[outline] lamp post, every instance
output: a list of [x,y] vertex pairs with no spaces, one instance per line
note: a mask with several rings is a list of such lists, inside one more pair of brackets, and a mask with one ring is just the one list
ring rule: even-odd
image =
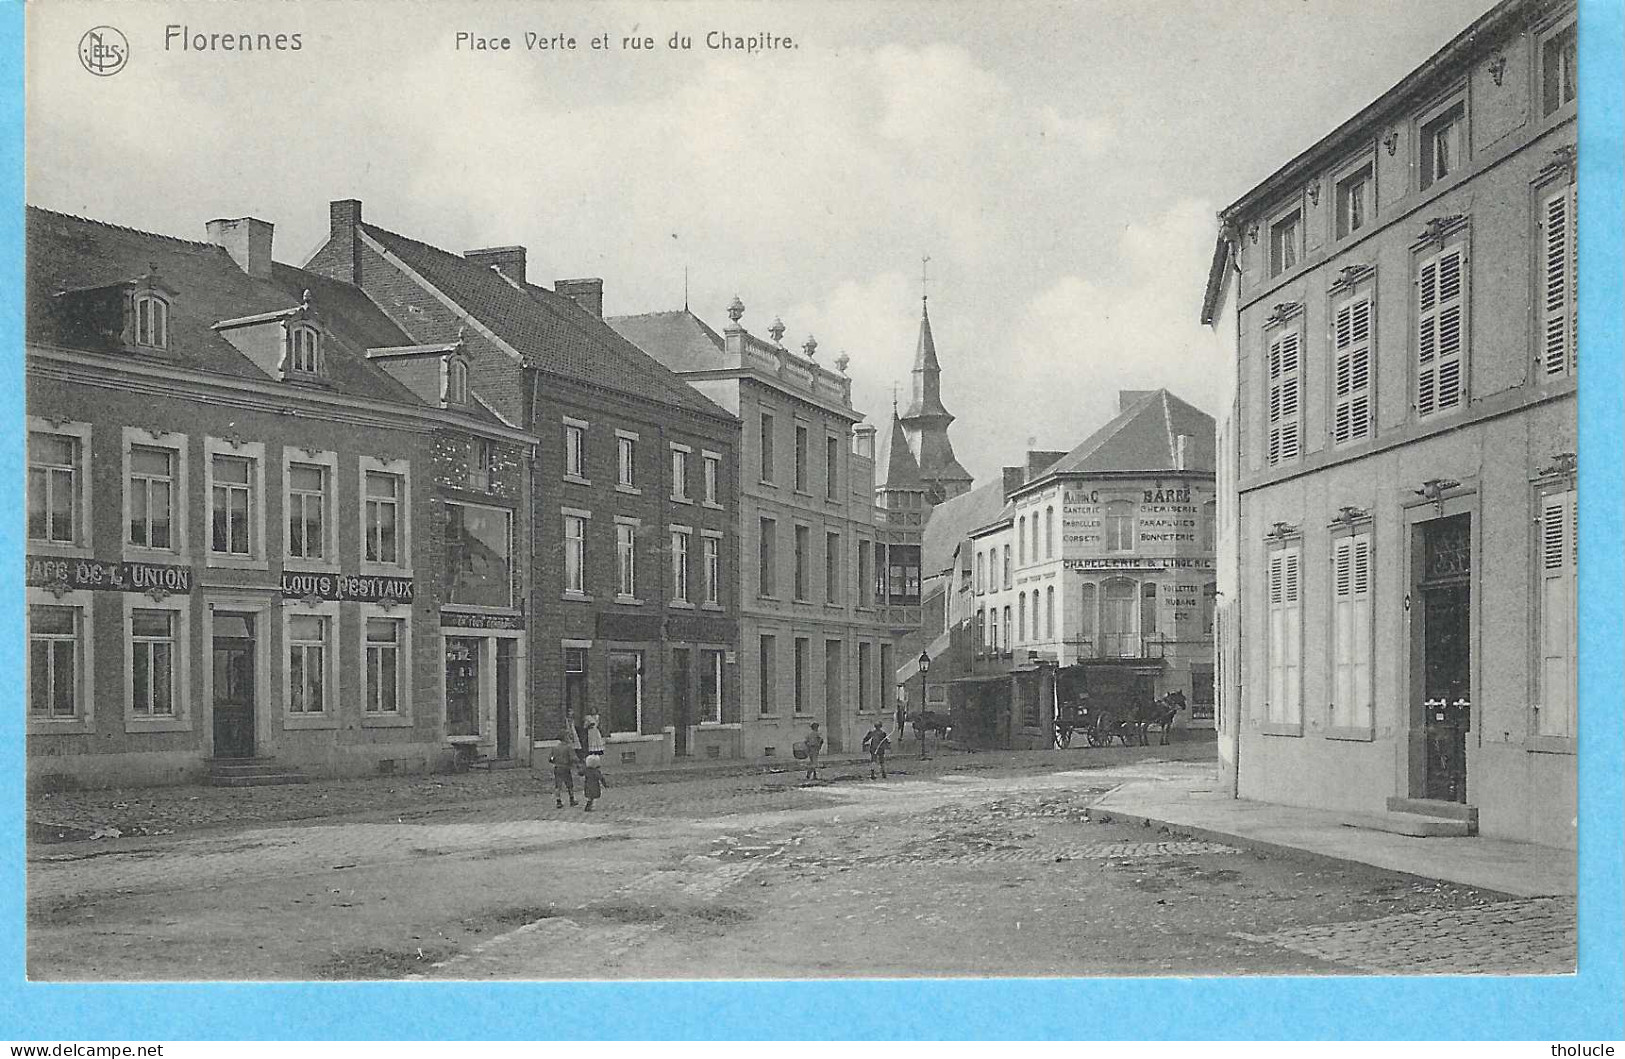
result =
[[[918,659],[918,667],[921,685],[920,714],[924,713],[926,709],[926,682],[931,660],[927,652],[923,650]],[[920,755],[922,760],[926,758],[925,745],[925,727],[923,721],[916,725],[920,740]]]

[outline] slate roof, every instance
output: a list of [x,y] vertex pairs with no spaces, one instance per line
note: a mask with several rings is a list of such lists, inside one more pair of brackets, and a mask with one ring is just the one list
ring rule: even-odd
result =
[[605,322],[619,334],[675,372],[706,371],[738,366],[727,356],[724,339],[701,319],[686,309],[605,318]]
[[162,355],[129,354],[150,362],[172,364],[202,372],[262,381],[271,377],[211,328],[217,321],[294,308],[308,288],[321,323],[334,340],[324,344],[325,391],[399,403],[422,404],[411,391],[365,359],[366,346],[406,344],[410,341],[360,290],[290,266],[274,264],[270,281],[245,274],[224,249],[211,243],[192,241],[31,207],[27,208],[27,337],[34,343],[83,347],[84,341],[70,338],[60,291],[109,286],[150,274],[175,293],[169,316],[170,349]]
[[886,474],[883,488],[891,490],[908,490],[927,491],[927,487],[921,476],[919,466],[909,446],[900,420],[894,410],[889,438],[886,465]]
[[1176,470],[1175,435],[1192,435],[1185,456],[1185,470],[1212,473],[1215,469],[1215,419],[1163,389],[1146,393],[1027,484],[1032,486],[1053,475]]
[[1005,506],[1002,481],[994,480],[945,501],[933,507],[922,534],[922,575],[931,576],[949,568],[952,564],[954,551],[972,531],[997,521]]
[[453,253],[364,222],[362,230],[518,352],[528,366],[559,376],[676,406],[704,416],[736,423],[736,418],[693,388],[660,362],[616,332],[607,322],[580,307],[573,299],[530,283],[513,284],[492,269]]

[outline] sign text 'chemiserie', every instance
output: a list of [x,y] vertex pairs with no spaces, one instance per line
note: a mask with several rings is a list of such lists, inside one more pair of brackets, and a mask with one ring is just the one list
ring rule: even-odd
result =
[[411,603],[414,597],[414,583],[411,578],[371,575],[362,575],[287,571],[282,574],[282,593],[285,598],[301,599],[309,597],[338,601]]
[[93,590],[187,594],[191,592],[192,574],[191,568],[125,561],[116,562],[43,556],[28,556],[25,579],[28,586],[77,590]]

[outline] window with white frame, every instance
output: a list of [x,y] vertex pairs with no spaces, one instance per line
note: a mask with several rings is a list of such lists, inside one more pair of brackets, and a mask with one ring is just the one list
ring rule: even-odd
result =
[[585,594],[584,582],[587,516],[567,513],[563,515],[564,531],[564,590],[569,593]]
[[720,457],[712,454],[707,453],[702,456],[703,484],[703,503],[714,506],[719,505],[719,483]]
[[1466,162],[1468,146],[1464,102],[1458,100],[1422,123],[1420,129],[1420,187],[1424,189],[1458,171]]
[[1371,390],[1372,376],[1372,296],[1364,293],[1340,303],[1334,314],[1334,395],[1333,440],[1335,445],[1345,445],[1367,439],[1372,433],[1373,404]]
[[179,663],[179,615],[172,609],[137,609],[130,610],[129,623],[131,710],[136,718],[166,718],[175,716],[178,697]]
[[1133,551],[1136,545],[1135,536],[1135,518],[1134,505],[1130,500],[1110,500],[1105,504],[1104,517],[1106,552],[1118,552]]
[[402,651],[405,639],[405,618],[368,616],[365,620],[364,695],[364,712],[369,715],[397,715],[401,712],[404,671]]
[[1544,39],[1541,49],[1542,110],[1543,116],[1550,116],[1575,101],[1577,86],[1577,38],[1576,23],[1571,21]]
[[443,568],[446,600],[449,604],[505,608],[512,607],[512,511],[473,504],[446,502],[445,558]]
[[633,522],[616,522],[617,551],[617,591],[619,596],[626,598],[636,598],[636,540],[637,524]]
[[1266,715],[1268,722],[1288,725],[1301,723],[1302,670],[1301,661],[1302,638],[1301,617],[1301,547],[1294,546],[1271,550],[1267,562],[1267,605],[1268,637],[1266,642],[1268,677]]
[[363,475],[364,489],[363,519],[364,557],[366,562],[387,565],[403,565],[403,533],[405,486],[403,475],[379,470],[366,470]]
[[1270,225],[1270,273],[1272,277],[1294,269],[1297,265],[1301,256],[1303,231],[1301,210],[1294,210]]
[[1011,559],[1011,549],[1009,544],[1005,544],[1002,551],[1003,567],[1003,588],[1007,590],[1013,587],[1013,571]]
[[585,480],[584,448],[587,424],[566,419],[563,429],[565,462],[563,471],[566,477]]
[[313,376],[320,374],[320,336],[317,329],[307,324],[295,324],[288,327],[286,332],[287,350],[287,370],[291,373]]
[[691,533],[687,528],[673,527],[670,535],[672,582],[672,601],[677,602],[689,602],[689,546]]
[[1539,681],[1536,731],[1538,735],[1572,739],[1577,733],[1577,611],[1576,581],[1577,493],[1573,487],[1541,495],[1538,544],[1539,608]]
[[700,719],[702,723],[720,724],[723,720],[723,680],[724,650],[702,649],[700,653]]
[[249,557],[255,554],[253,535],[256,517],[257,467],[254,458],[216,453],[211,459],[212,479],[211,508],[211,551],[219,555]]
[[989,619],[989,632],[988,647],[996,653],[1000,648],[999,621],[999,612],[997,606],[988,609]]
[[1540,324],[1539,371],[1547,378],[1566,376],[1575,370],[1577,342],[1576,253],[1576,184],[1566,181],[1561,186],[1547,188],[1541,193],[1538,224],[1540,253],[1539,292]]
[[1268,393],[1267,412],[1267,463],[1272,466],[1299,458],[1301,447],[1301,388],[1301,336],[1295,325],[1287,325],[1267,340],[1268,348],[1266,369]]
[[179,492],[178,473],[179,453],[171,448],[150,445],[130,444],[128,451],[128,475],[127,492],[128,514],[127,542],[136,547],[171,550],[176,547],[177,511]]
[[1465,398],[1466,308],[1465,246],[1456,244],[1422,258],[1417,265],[1418,299],[1415,408],[1419,419],[1460,408]]
[[27,673],[29,720],[69,721],[82,719],[85,703],[83,649],[83,609],[76,606],[50,605],[31,605],[28,609],[29,659]]
[[688,474],[688,461],[689,449],[674,446],[671,450],[671,469],[672,483],[671,496],[674,501],[687,501],[689,497],[687,484]]
[[722,574],[721,563],[721,540],[719,536],[703,535],[702,540],[703,584],[703,603],[712,606],[720,605],[720,595]]
[[621,431],[617,436],[617,482],[620,487],[628,489],[636,488],[635,475],[636,436]]
[[80,508],[81,468],[84,447],[80,438],[74,435],[32,429],[28,434],[27,455],[27,523],[29,540],[54,544],[78,544],[84,530]]
[[1373,565],[1372,540],[1369,531],[1334,539],[1332,555],[1332,618],[1333,691],[1330,722],[1334,728],[1365,729],[1372,724],[1372,673],[1373,669],[1372,612]]
[[[329,469],[324,464],[295,462],[287,464],[287,511],[288,529],[286,542],[288,558],[326,559],[326,526],[329,483]],[[134,472],[136,453],[132,450],[132,476]]]
[[144,293],[136,296],[133,303],[135,343],[139,346],[160,349],[168,349],[168,326],[169,306],[166,300],[154,293]]
[[1336,190],[1336,234],[1338,238],[1343,238],[1365,228],[1369,221],[1375,204],[1373,171],[1373,163],[1368,161],[1354,172],[1339,180]]
[[304,715],[323,714],[327,705],[327,669],[331,618],[324,614],[289,614],[286,621],[287,655],[286,709],[291,714]]

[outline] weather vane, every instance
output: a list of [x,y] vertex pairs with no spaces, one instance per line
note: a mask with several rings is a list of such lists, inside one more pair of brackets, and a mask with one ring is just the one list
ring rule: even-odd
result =
[[931,259],[929,256],[922,256],[922,302],[928,300],[928,264]]

